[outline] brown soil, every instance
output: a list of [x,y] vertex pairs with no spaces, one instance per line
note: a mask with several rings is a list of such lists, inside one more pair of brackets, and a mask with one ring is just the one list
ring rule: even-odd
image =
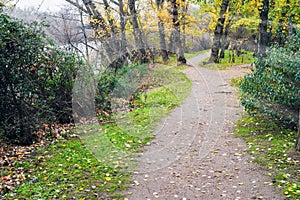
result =
[[207,57],[208,53],[189,59],[189,63],[193,66],[184,71],[193,82],[191,94],[185,102],[162,121],[156,132],[156,137],[150,144],[145,147],[144,152],[138,159],[139,165],[133,177],[134,183],[125,195],[130,200],[158,199],[175,200],[212,200],[265,199],[274,200],[285,199],[280,191],[272,185],[272,180],[267,176],[266,172],[261,170],[258,165],[252,162],[252,158],[246,153],[247,147],[244,141],[233,136],[234,125],[241,115],[243,109],[239,104],[235,88],[231,87],[229,83],[232,78],[241,76],[248,70],[243,66],[232,67],[228,70],[220,71],[210,70],[196,65]]

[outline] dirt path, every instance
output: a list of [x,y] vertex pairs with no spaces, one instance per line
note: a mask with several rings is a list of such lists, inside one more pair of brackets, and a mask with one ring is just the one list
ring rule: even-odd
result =
[[192,90],[190,95],[184,103],[173,111],[169,116],[162,121],[161,125],[157,128],[156,137],[145,149],[144,153],[139,158],[139,165],[137,170],[134,174],[135,183],[129,191],[125,194],[129,200],[159,199],[174,200],[178,199],[183,200],[211,200],[224,199],[228,200],[249,199],[264,199],[277,200],[285,198],[271,184],[271,180],[259,168],[246,153],[247,147],[245,143],[239,139],[233,136],[233,128],[236,121],[240,117],[242,110],[238,103],[235,89],[229,85],[230,80],[234,77],[242,76],[246,69],[242,67],[237,67],[224,71],[209,70],[201,67],[197,67],[197,64],[208,56],[208,54],[203,54],[189,60],[189,63],[194,66],[187,69],[185,72],[192,81]]

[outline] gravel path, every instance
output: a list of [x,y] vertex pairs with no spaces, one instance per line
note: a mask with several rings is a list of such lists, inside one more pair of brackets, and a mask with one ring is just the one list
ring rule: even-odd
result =
[[184,103],[163,120],[156,132],[156,138],[144,149],[144,153],[138,158],[139,165],[133,177],[134,183],[130,189],[125,194],[129,200],[151,200],[155,199],[176,200],[211,200],[264,199],[277,200],[285,198],[274,188],[270,179],[259,168],[246,153],[247,148],[246,143],[232,135],[235,122],[240,118],[242,110],[237,99],[235,88],[229,85],[230,80],[234,77],[242,76],[246,69],[242,66],[234,67],[229,70],[218,71],[196,66],[210,54],[206,53],[189,60],[189,64],[193,66],[184,71],[192,81],[192,89],[190,95]]

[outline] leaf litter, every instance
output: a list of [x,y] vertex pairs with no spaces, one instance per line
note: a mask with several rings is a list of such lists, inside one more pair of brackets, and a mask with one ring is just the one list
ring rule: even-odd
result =
[[[36,150],[41,147],[57,142],[59,140],[68,138],[77,137],[78,136],[72,133],[73,124],[60,124],[54,123],[52,124],[46,124],[42,126],[39,130],[34,133],[37,137],[37,141],[33,144],[29,146],[23,146],[11,144],[1,141],[0,144],[0,195],[3,195],[10,191],[11,191],[26,181],[31,182],[36,182],[35,178],[31,178],[29,174],[30,170],[30,164],[27,162],[31,162],[31,159],[36,156]],[[44,161],[44,156],[38,156],[36,166],[40,162]]]

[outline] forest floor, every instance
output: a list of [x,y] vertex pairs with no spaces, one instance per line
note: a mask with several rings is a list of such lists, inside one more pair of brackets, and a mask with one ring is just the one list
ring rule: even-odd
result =
[[139,165],[133,176],[134,184],[124,195],[130,200],[157,199],[203,200],[220,199],[232,200],[245,199],[268,199],[273,200],[286,199],[279,190],[274,187],[271,179],[259,165],[253,162],[253,158],[247,154],[247,145],[243,140],[234,136],[234,126],[237,120],[241,117],[243,109],[239,104],[236,88],[230,85],[231,78],[242,76],[250,69],[246,66],[235,66],[225,70],[211,70],[197,65],[209,56],[209,52],[196,56],[188,61],[191,66],[183,72],[192,80],[192,89],[190,95],[180,107],[175,108],[171,114],[162,121],[156,132],[156,137],[144,148],[144,152],[139,158]]

